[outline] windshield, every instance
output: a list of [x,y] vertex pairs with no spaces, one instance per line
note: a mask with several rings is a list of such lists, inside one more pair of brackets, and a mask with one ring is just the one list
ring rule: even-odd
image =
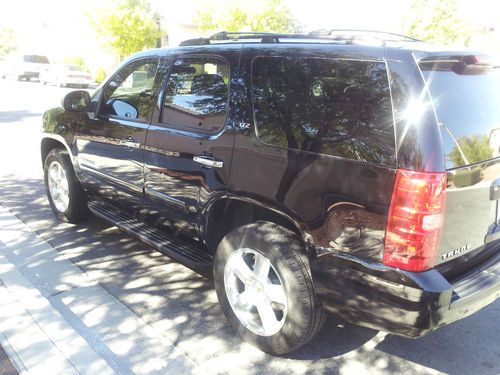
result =
[[440,124],[444,144],[447,167],[449,169],[476,163],[498,157],[500,153],[500,70],[498,67],[475,75],[461,75],[449,70],[423,70],[424,77],[426,78]]
[[24,55],[24,62],[34,63],[45,64],[49,64],[49,62],[46,56],[36,55]]

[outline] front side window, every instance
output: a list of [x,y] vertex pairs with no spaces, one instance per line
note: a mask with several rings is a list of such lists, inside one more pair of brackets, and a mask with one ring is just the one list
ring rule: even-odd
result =
[[286,57],[256,57],[252,64],[252,92],[255,120],[258,136],[265,143],[292,149],[325,154],[386,165],[393,165],[395,161],[395,147],[393,117],[388,79],[385,64],[381,62],[316,58]]
[[224,127],[228,105],[229,89],[229,67],[224,60],[212,57],[190,57],[176,60],[172,67],[170,75],[167,83],[161,123],[192,129],[212,132]]
[[120,70],[108,83],[104,89],[100,114],[108,116],[121,118],[129,120],[149,121],[154,106],[153,97],[153,89],[157,70],[158,62],[158,58],[148,58],[132,62]]

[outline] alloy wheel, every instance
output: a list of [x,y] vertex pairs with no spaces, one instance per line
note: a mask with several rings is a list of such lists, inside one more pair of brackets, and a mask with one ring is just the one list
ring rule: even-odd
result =
[[233,252],[228,259],[224,269],[224,284],[227,297],[232,310],[243,325],[255,334],[262,336],[271,336],[279,332],[285,323],[288,305],[286,291],[280,277],[268,258],[256,250],[245,248],[240,248]]
[[58,211],[62,213],[66,211],[69,205],[69,186],[67,178],[66,173],[62,165],[57,161],[52,161],[49,166],[48,171],[48,179],[47,177],[49,191],[54,205]]

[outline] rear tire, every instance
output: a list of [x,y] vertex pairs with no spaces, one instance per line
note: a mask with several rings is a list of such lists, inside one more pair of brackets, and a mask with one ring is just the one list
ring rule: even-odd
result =
[[[303,251],[303,245],[295,233],[273,223],[267,222],[258,222],[237,228],[226,235],[218,246],[214,262],[214,283],[221,308],[232,326],[244,339],[265,352],[275,355],[280,355],[296,350],[311,340],[321,328],[325,319],[325,312],[317,302],[307,258]],[[263,268],[268,270],[259,273]],[[262,264],[268,264],[266,269]]]
[[44,165],[44,179],[47,196],[52,209],[59,220],[71,223],[77,223],[87,218],[90,213],[87,206],[87,196],[76,177],[74,171],[71,161],[67,151],[62,149],[54,149],[48,153]]

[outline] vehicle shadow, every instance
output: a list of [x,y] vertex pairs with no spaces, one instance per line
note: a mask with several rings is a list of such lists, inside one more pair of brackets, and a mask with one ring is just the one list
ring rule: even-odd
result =
[[334,317],[328,317],[322,330],[308,345],[282,357],[287,358],[301,360],[310,360],[327,359],[341,356],[359,348],[375,337],[378,331],[363,327],[357,326]]
[[[306,347],[281,357],[274,357],[261,352],[241,340],[230,328],[219,307],[211,281],[180,265],[142,243],[121,232],[111,225],[93,217],[78,226],[57,222],[46,200],[42,179],[36,178],[24,178],[14,175],[0,176],[0,204],[7,208],[80,268],[148,324],[212,373],[269,374],[377,373],[402,372],[421,373],[430,372],[421,366],[451,374],[500,374],[500,347],[498,343],[499,328],[497,323],[500,310],[499,301],[473,316],[418,340],[411,340],[389,335],[376,341],[377,331],[360,327],[329,317],[322,331]],[[129,361],[141,360],[135,357]]]

